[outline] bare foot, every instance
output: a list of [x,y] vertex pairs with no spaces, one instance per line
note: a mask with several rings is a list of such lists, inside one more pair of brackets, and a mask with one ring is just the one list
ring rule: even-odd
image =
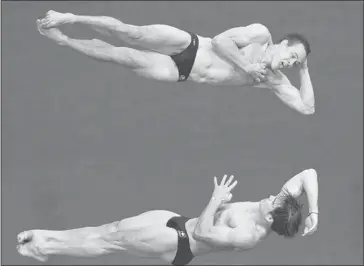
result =
[[56,42],[61,45],[64,45],[67,39],[67,35],[66,37],[58,28],[51,28],[47,29],[42,27],[41,24],[40,20],[38,18],[37,22],[37,26],[38,30],[40,33],[41,34]]
[[74,23],[74,19],[75,15],[70,13],[61,13],[51,10],[47,12],[45,17],[42,19],[40,21],[41,26],[46,29],[59,26],[65,24],[69,24]]
[[18,242],[17,249],[20,254],[27,257],[31,257],[42,262],[44,262],[48,260],[48,256],[44,254],[44,249],[47,237],[44,234],[45,231],[41,230],[33,230],[29,231],[25,231],[19,234],[18,234],[17,238]]

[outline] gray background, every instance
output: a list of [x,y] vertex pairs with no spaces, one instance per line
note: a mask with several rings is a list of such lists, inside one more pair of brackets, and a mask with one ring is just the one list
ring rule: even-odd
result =
[[[233,173],[241,183],[235,188],[234,201],[257,200],[278,192],[282,184],[293,175],[307,168],[314,167],[319,172],[320,194],[320,226],[317,235],[286,240],[274,235],[255,249],[244,253],[219,253],[195,259],[192,263],[249,264],[362,264],[363,233],[362,204],[362,91],[363,53],[362,4],[357,2],[104,2],[2,2],[2,78],[2,154],[3,158],[2,171],[2,230],[3,264],[37,264],[34,260],[22,257],[16,253],[16,235],[23,230],[38,228],[59,230],[107,223],[153,209],[168,209],[190,217],[198,216],[207,203],[213,189],[212,176]],[[317,107],[315,116],[302,116],[284,105],[270,92],[260,89],[219,87],[186,83],[164,83],[143,79],[120,67],[94,61],[67,48],[60,47],[37,33],[35,22],[38,16],[42,16],[50,9],[81,14],[113,16],[131,24],[169,24],[206,36],[213,36],[229,28],[259,22],[267,25],[276,41],[286,33],[297,31],[306,35],[313,47],[308,63],[315,90]],[[140,264],[161,262],[135,258],[126,254],[118,254],[90,260],[54,256],[48,264]],[[104,38],[84,27],[65,27],[67,34],[81,38],[100,38],[120,46],[125,45],[115,39]],[[299,85],[297,72],[288,73],[295,85]]]

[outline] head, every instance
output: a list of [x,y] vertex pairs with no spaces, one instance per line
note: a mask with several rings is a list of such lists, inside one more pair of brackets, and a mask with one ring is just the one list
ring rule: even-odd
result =
[[302,218],[302,209],[303,205],[298,202],[298,200],[288,193],[284,193],[284,195],[280,195],[275,197],[271,196],[268,198],[260,201],[260,212],[265,221],[270,227],[274,231],[279,235],[283,235],[285,237],[293,237],[299,230],[301,224]]
[[276,48],[273,55],[272,62],[272,69],[285,68],[290,68],[299,65],[303,63],[310,52],[310,46],[307,40],[303,35],[295,33],[287,35],[281,40],[276,44]]

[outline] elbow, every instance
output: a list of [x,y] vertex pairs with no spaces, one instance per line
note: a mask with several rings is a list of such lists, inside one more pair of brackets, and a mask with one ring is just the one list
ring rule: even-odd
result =
[[218,35],[214,37],[211,42],[213,48],[220,48],[220,47],[225,45],[228,39],[227,37],[220,35]]
[[211,236],[210,231],[204,231],[198,230],[194,230],[194,231],[192,235],[194,239],[198,241],[209,242],[211,241]]
[[195,240],[202,241],[205,239],[204,235],[201,231],[197,230],[194,230],[194,231],[192,235]]
[[271,36],[269,29],[264,25],[260,23],[255,23],[251,25],[254,27],[254,32],[256,32],[262,40],[267,41]]
[[305,106],[301,108],[298,109],[299,112],[304,115],[311,115],[315,113],[315,106],[313,105],[311,106]]
[[317,171],[315,169],[311,168],[310,169],[306,169],[305,172],[305,177],[309,179],[316,179],[317,181]]

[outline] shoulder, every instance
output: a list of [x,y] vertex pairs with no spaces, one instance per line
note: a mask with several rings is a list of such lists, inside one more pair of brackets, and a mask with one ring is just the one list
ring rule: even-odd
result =
[[270,37],[270,32],[267,26],[264,25],[260,23],[255,23],[251,24],[245,27],[248,28],[251,30],[255,30],[254,31],[261,34],[262,35],[269,35]]
[[267,40],[271,40],[271,35],[269,29],[264,25],[260,23],[255,23],[244,26],[234,27],[227,30],[222,33],[221,34],[225,36],[232,37],[239,37],[243,34],[245,35],[254,36],[255,38],[259,37]]

